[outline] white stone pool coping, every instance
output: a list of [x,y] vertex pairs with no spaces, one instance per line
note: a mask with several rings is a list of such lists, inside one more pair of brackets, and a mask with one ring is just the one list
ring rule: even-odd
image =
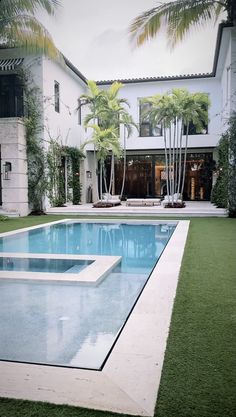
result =
[[10,258],[36,259],[59,259],[82,260],[94,261],[92,264],[88,265],[82,270],[77,273],[66,273],[68,272],[60,273],[41,272],[23,271],[14,271],[6,270],[0,271],[0,278],[19,280],[25,280],[54,281],[74,282],[87,283],[93,283],[97,284],[107,276],[121,261],[122,257],[120,256],[111,256],[89,255],[78,255],[56,254],[18,253],[9,252],[9,253],[4,252],[0,254],[0,258]]
[[[145,287],[113,349],[102,371],[96,371],[8,362],[0,361],[0,396],[13,398],[24,399],[71,405],[143,416],[153,416],[155,407],[171,318],[172,311],[184,249],[188,233],[189,221],[149,221],[105,220],[94,220],[90,222],[115,223],[156,224],[177,224],[176,228]],[[17,232],[9,232],[0,236],[6,236]],[[18,232],[27,231],[22,229]]]

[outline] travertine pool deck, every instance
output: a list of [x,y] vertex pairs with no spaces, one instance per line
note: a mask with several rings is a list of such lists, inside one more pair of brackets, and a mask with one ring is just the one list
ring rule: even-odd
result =
[[121,205],[108,208],[93,208],[92,204],[69,205],[66,207],[53,207],[47,210],[47,214],[69,215],[69,216],[73,215],[100,216],[98,215],[107,216],[123,216],[127,217],[137,215],[145,216],[170,217],[227,217],[227,210],[222,208],[218,208],[209,202],[207,201],[185,201],[186,207],[182,208],[165,208],[161,205],[157,206],[145,206],[141,207],[127,206],[125,201]]
[[[179,221],[173,234],[152,273],[144,289],[102,370],[96,371],[8,362],[0,361],[0,396],[5,397],[24,399],[71,405],[143,416],[153,416],[161,374],[172,311],[181,263],[189,227],[189,221]],[[141,221],[140,224],[147,223],[155,224],[161,221]],[[169,221],[167,223],[177,223]]]

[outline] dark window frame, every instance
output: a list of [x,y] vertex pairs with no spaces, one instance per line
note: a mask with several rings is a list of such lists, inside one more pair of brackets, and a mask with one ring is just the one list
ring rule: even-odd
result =
[[54,83],[54,108],[57,113],[60,113],[60,84],[59,82],[55,80]]
[[[155,125],[157,126],[153,126],[147,118],[147,122],[142,119],[142,105],[144,105],[147,107],[149,106],[150,109],[151,105],[152,104],[146,103],[142,103],[140,100],[139,103],[139,136],[142,137],[161,137],[163,136],[163,132],[162,125],[160,124]],[[158,134],[155,133],[155,129],[158,129],[160,133]],[[148,131],[144,134],[144,130]]]
[[[201,132],[196,132],[196,128],[193,122],[190,122],[189,125],[189,130],[188,135],[204,135],[209,134],[209,130],[208,121],[207,123],[203,125],[203,128]],[[187,130],[187,126],[185,125],[184,124],[184,129],[183,134],[186,135]],[[201,106],[206,108],[205,109],[208,113],[209,108],[208,106]]]
[[78,125],[82,125],[82,105],[83,105],[80,98],[78,100]]
[[24,117],[24,89],[23,84],[19,76],[13,73],[14,74],[0,74],[0,118],[13,117]]

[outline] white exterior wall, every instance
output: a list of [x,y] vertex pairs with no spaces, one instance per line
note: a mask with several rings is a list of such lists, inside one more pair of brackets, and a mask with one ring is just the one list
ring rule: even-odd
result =
[[234,28],[231,28],[231,54],[230,73],[230,99],[231,113],[236,110],[236,27],[232,27]]
[[[32,60],[26,58],[26,65],[31,71],[35,85],[39,87],[42,95],[41,99],[42,125],[43,129],[41,135],[45,148],[48,148],[50,138],[58,141],[60,145],[75,147],[79,148],[84,140],[84,128],[78,124],[78,114],[77,110],[79,96],[86,91],[86,84],[65,64],[59,64],[45,57],[39,57]],[[55,111],[54,83],[56,80],[60,86],[60,113]],[[85,177],[83,167],[81,170],[81,184],[85,183]],[[49,200],[45,197],[45,208],[49,207]],[[83,200],[85,199],[85,184],[82,190]]]
[[[17,118],[5,118],[0,120],[0,134],[1,156],[2,164],[1,168],[2,184],[2,209],[10,213],[19,213],[19,215],[24,216],[29,215],[28,204],[28,188],[27,163],[25,133],[25,127],[21,120]],[[6,162],[11,163],[11,171],[8,172],[8,175],[5,175],[5,166]]]
[[[189,135],[189,139],[188,148],[198,148],[215,147],[218,143],[222,129],[220,117],[221,101],[219,92],[220,88],[220,82],[212,77],[208,78],[200,79],[188,79],[165,81],[147,82],[127,84],[126,83],[120,92],[120,97],[127,99],[130,104],[130,107],[129,111],[136,123],[139,124],[139,99],[151,96],[155,94],[163,94],[175,88],[185,88],[191,92],[204,92],[208,94],[211,102],[209,110],[209,115],[208,134],[204,135]],[[127,141],[127,150],[138,150],[142,151],[151,150],[164,150],[164,141],[163,137],[140,137],[138,132],[135,128],[133,134]],[[90,150],[93,148],[89,144],[86,149]],[[123,137],[121,137],[121,142],[123,147]],[[121,132],[121,136],[123,136],[123,132]]]
[[222,128],[222,131],[226,130],[228,126],[228,120],[232,112],[236,110],[236,27],[225,27],[223,30],[220,50],[217,68],[216,77],[220,82],[221,90],[221,107],[220,112]]
[[[78,106],[78,99],[86,90],[86,86],[80,78],[71,70],[67,66],[63,66],[47,58],[43,58],[43,70],[42,81],[44,105],[44,138],[47,142],[49,136],[56,140],[57,138],[60,144],[79,148],[84,138],[84,130],[82,126],[78,124],[78,114],[76,110]],[[54,81],[58,82],[60,86],[60,112],[56,113],[54,106]]]

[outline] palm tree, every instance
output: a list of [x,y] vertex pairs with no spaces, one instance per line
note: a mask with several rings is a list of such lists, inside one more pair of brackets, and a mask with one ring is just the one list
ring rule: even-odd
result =
[[123,112],[120,117],[119,122],[120,120],[120,126],[123,125],[124,129],[124,133],[123,140],[124,138],[123,145],[123,173],[121,189],[120,194],[120,199],[122,199],[124,188],[126,176],[126,141],[131,135],[133,131],[133,128],[136,128],[138,131],[138,127],[137,125],[133,120],[132,116],[127,113],[128,112]]
[[22,48],[29,53],[42,53],[49,56],[54,59],[60,58],[60,55],[49,33],[46,29],[35,17],[36,11],[40,8],[44,10],[50,15],[54,15],[56,7],[60,5],[60,0],[0,0],[0,45],[8,47],[18,47]]
[[132,39],[136,41],[137,45],[140,46],[149,39],[154,38],[163,26],[167,26],[167,33],[170,44],[173,48],[177,42],[182,40],[192,26],[197,28],[210,21],[218,19],[222,12],[226,12],[227,16],[227,23],[234,25],[236,24],[236,4],[235,0],[176,0],[171,2],[163,3],[137,16],[131,24],[129,29]]
[[[119,82],[115,82],[106,90],[101,90],[94,81],[88,81],[88,94],[84,94],[80,96],[80,106],[84,105],[88,105],[90,112],[84,117],[84,127],[91,127],[90,122],[99,126],[101,131],[104,130],[115,129],[117,133],[119,137],[120,126],[124,125],[128,138],[132,131],[132,126],[136,126],[126,108],[129,104],[126,99],[120,98],[118,96],[119,92],[123,85]],[[107,186],[105,175],[104,176],[105,189],[110,193],[115,183],[114,169],[115,157],[120,155],[120,153],[114,152],[111,147],[111,169],[109,186]],[[94,159],[96,165],[96,140],[88,142],[94,144]],[[124,187],[122,184],[122,194]],[[125,148],[124,150],[124,156],[125,154]],[[107,154],[108,157],[109,152]],[[103,170],[104,172],[104,165]]]
[[113,127],[108,128],[104,129],[99,126],[95,124],[88,125],[88,127],[92,128],[93,132],[92,137],[83,144],[83,148],[89,143],[94,143],[94,148],[96,152],[97,159],[100,164],[100,193],[98,193],[101,201],[102,199],[102,181],[104,178],[104,164],[107,157],[110,151],[116,156],[120,156],[120,152],[121,152],[118,134],[117,128]]
[[[183,194],[185,178],[188,140],[189,123],[193,123],[198,133],[202,131],[208,120],[208,107],[210,103],[207,93],[190,93],[184,89],[173,89],[170,93],[153,96],[142,101],[151,104],[151,106],[144,116],[149,118],[150,122],[154,124],[162,124],[163,128],[163,132],[165,149],[165,164],[166,176],[167,194],[170,202],[174,203],[174,194],[176,193],[183,198]],[[184,157],[182,163],[183,149],[183,137],[184,125],[186,128],[186,133],[184,151]]]

